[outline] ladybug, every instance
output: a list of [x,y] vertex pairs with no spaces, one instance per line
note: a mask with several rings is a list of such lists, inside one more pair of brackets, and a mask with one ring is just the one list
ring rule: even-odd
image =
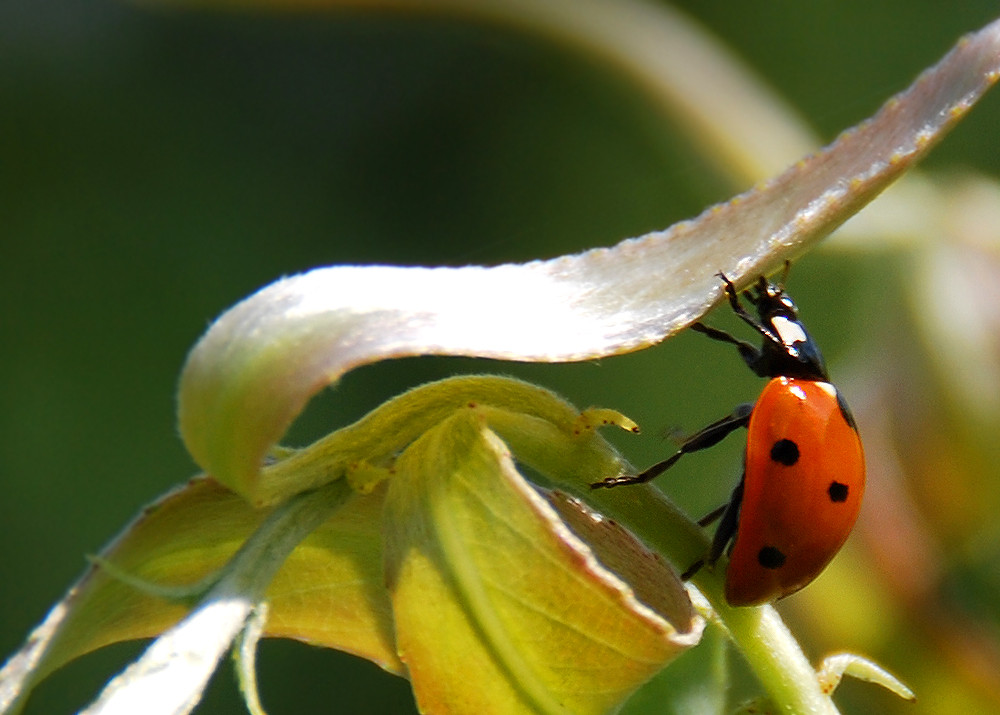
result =
[[834,557],[850,533],[859,513],[865,480],[865,460],[856,424],[841,394],[830,381],[821,353],[798,317],[798,309],[782,287],[761,276],[752,290],[741,294],[757,310],[757,319],[746,310],[734,285],[724,274],[719,273],[732,311],[763,338],[760,348],[699,322],[690,327],[712,339],[732,344],[755,375],[771,378],[754,404],[745,404],[686,439],[674,455],[636,475],[614,476],[591,486],[596,488],[648,482],[670,468],[683,455],[713,446],[740,427],[748,429],[743,475],[728,503],[698,521],[703,527],[720,520],[709,553],[681,575],[688,579],[706,563],[713,566],[724,552],[729,556],[725,582],[726,601],[733,606],[757,605],[790,595],[810,583]]

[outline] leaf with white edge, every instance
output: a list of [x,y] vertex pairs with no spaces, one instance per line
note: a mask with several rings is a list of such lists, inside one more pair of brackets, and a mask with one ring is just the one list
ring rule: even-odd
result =
[[263,636],[268,614],[268,606],[266,602],[258,605],[249,618],[235,645],[233,653],[240,690],[243,696],[244,702],[250,715],[266,715],[260,699],[257,681],[256,653],[259,640]]
[[[659,587],[675,593],[644,605],[621,578],[603,566],[589,547],[563,523],[547,501],[518,474],[503,443],[486,426],[486,417],[475,409],[459,412],[422,436],[398,459],[396,477],[389,482],[385,516],[387,580],[393,604],[399,653],[408,668],[419,705],[426,712],[555,713],[604,713],[614,708],[673,657],[698,641],[704,623],[692,610],[676,577],[652,555],[643,554],[648,573]],[[659,604],[673,604],[667,613],[653,610]]]
[[181,378],[179,396],[180,432],[190,452],[206,471],[252,501],[260,501],[259,472],[267,454],[314,393],[337,380],[346,370],[385,358],[430,354],[476,356],[512,360],[553,362],[591,359],[645,348],[680,330],[701,316],[721,297],[716,272],[723,269],[740,287],[803,250],[835,229],[923,156],[996,80],[1000,69],[1000,22],[967,37],[935,67],[923,73],[908,91],[890,100],[874,118],[841,135],[829,148],[801,161],[780,176],[688,222],[615,245],[546,261],[490,267],[422,268],[342,266],[318,269],[275,282],[223,313],[191,351]]
[[632,587],[639,601],[648,605],[672,623],[683,623],[691,618],[692,604],[687,592],[673,570],[664,564],[659,555],[647,548],[619,524],[591,508],[580,500],[558,491],[551,491],[544,494],[564,523],[592,549],[598,562],[618,576]]
[[[150,504],[101,554],[101,558],[135,579],[169,587],[196,583],[223,566],[258,525],[267,512],[254,513],[243,500],[210,480],[195,480]],[[167,600],[143,592],[111,575],[108,571],[93,564],[28,639],[26,645],[6,663],[0,673],[0,712],[16,712],[16,704],[26,698],[34,684],[69,660],[110,643],[156,635],[176,623],[188,610],[183,603]]]
[[261,604],[275,574],[298,544],[344,503],[351,492],[345,483],[337,482],[319,491],[301,494],[273,511],[227,564],[215,584],[187,617],[158,637],[138,660],[109,682],[95,702],[82,712],[86,715],[131,715],[140,711],[146,715],[186,715],[196,706],[221,657],[229,650],[239,633],[246,628],[253,611]]
[[[174,626],[189,611],[184,602],[168,600],[156,594],[176,586],[201,582],[215,574],[222,575],[236,552],[260,528],[270,511],[252,509],[244,500],[212,480],[196,479],[152,505],[100,554],[118,570],[152,585],[146,592],[96,566],[91,567],[0,672],[0,712],[15,713],[36,683],[66,662],[110,643],[155,636]],[[270,611],[264,634],[292,638],[361,655],[393,673],[403,673],[393,643],[391,606],[382,586],[380,525],[384,488],[369,496],[351,495],[343,507],[308,534],[287,558],[266,591]]]
[[229,597],[213,594],[211,599],[199,607],[186,619],[157,638],[140,659],[109,682],[95,702],[82,711],[81,715],[133,715],[140,712],[146,715],[185,715],[193,710],[201,698],[202,694],[220,659],[226,652],[252,612],[255,604],[248,598],[233,593]]

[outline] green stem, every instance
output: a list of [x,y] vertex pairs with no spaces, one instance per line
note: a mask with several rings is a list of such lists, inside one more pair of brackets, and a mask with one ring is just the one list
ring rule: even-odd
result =
[[348,499],[352,493],[345,479],[339,479],[319,489],[297,495],[276,509],[260,526],[234,556],[226,567],[217,588],[254,597],[254,601],[260,601],[277,572],[300,542],[321,525]]
[[[758,607],[731,607],[724,601],[722,572],[703,569],[692,579],[705,596],[775,706],[783,713],[807,713],[819,715],[835,715],[839,712],[828,696],[822,692],[813,667],[773,607],[769,605]],[[623,489],[594,490],[587,498],[602,512],[618,520],[657,552],[682,569],[707,553],[709,542],[704,530],[686,516],[656,488],[646,485]]]

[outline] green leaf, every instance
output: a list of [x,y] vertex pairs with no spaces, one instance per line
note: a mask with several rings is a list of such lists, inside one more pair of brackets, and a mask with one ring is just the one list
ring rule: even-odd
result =
[[251,643],[260,629],[259,615],[265,611],[264,595],[276,572],[304,537],[316,529],[343,504],[350,491],[342,480],[317,491],[299,495],[274,510],[212,581],[198,605],[179,623],[158,637],[136,661],[109,682],[95,701],[82,712],[86,715],[131,715],[137,711],[153,715],[187,715],[197,704],[220,659],[242,632]]
[[698,641],[702,627],[675,576],[664,565],[631,541],[632,553],[619,550],[621,559],[641,559],[648,567],[648,590],[663,591],[656,604],[672,603],[666,617],[637,600],[631,588],[596,559],[593,551],[560,520],[556,512],[517,472],[504,445],[475,411],[459,412],[420,438],[398,462],[397,477],[390,484],[385,518],[387,574],[393,605],[400,653],[409,670],[419,704],[425,712],[557,713],[602,713],[611,710],[680,651]]
[[[156,591],[165,586],[197,584],[210,579],[195,595],[205,592],[236,552],[261,525],[271,511],[252,509],[243,499],[209,479],[195,479],[147,508],[101,555],[118,569],[156,586],[143,591],[94,565],[54,609],[22,650],[0,670],[0,706],[7,707],[24,699],[33,685],[67,661],[110,643],[154,636],[175,625],[189,610],[187,603],[161,597]],[[384,490],[366,497],[354,494],[345,506],[308,535],[288,557],[267,591],[270,612],[265,632],[356,653],[397,674],[403,671],[394,649],[390,605],[384,590],[378,587],[382,580],[379,526]]]
[[[276,480],[334,481],[317,492],[303,490],[273,509],[256,509],[212,479],[197,479],[148,508],[102,556],[49,619],[26,649],[6,667],[2,681],[18,702],[39,679],[64,662],[108,643],[165,633],[138,662],[113,681],[93,712],[115,712],[140,698],[154,701],[167,712],[182,712],[197,699],[222,650],[257,610],[268,609],[263,635],[288,637],[357,654],[404,676],[396,634],[401,612],[385,588],[383,534],[394,534],[399,551],[422,546],[420,531],[400,533],[386,497],[392,494],[394,508],[419,511],[425,501],[418,488],[445,495],[454,487],[449,470],[420,472],[438,462],[459,459],[467,450],[462,425],[475,424],[489,434],[488,457],[463,466],[483,471],[467,474],[485,486],[482,497],[500,494],[496,479],[516,479],[522,504],[509,498],[479,517],[487,530],[489,514],[518,515],[522,538],[539,531],[539,544],[497,540],[493,545],[495,561],[511,564],[537,558],[535,583],[544,588],[546,572],[576,569],[580,578],[610,584],[617,601],[602,595],[603,620],[592,624],[592,639],[601,640],[608,624],[626,623],[626,612],[646,630],[629,635],[633,651],[651,637],[656,640],[639,667],[618,675],[608,658],[606,670],[589,674],[595,688],[614,682],[609,698],[636,687],[677,650],[697,642],[701,626],[682,587],[667,567],[618,529],[613,540],[605,528],[599,535],[564,497],[560,502],[581,532],[606,542],[601,553],[623,575],[646,585],[646,605],[638,604],[621,578],[608,573],[519,475],[488,423],[507,439],[527,465],[577,488],[625,468],[617,452],[595,431],[602,424],[635,425],[614,411],[590,409],[581,413],[550,391],[516,380],[490,376],[456,377],[416,388],[302,450],[277,450],[267,473]],[[250,700],[255,701],[251,658],[243,647],[241,677]],[[345,492],[332,515],[324,510],[324,494],[333,486]],[[508,654],[520,652],[526,643],[515,632],[509,635]],[[191,653],[200,643],[206,657],[169,659],[169,653]],[[435,596],[435,608],[463,608]],[[545,554],[544,543],[558,543],[559,554]],[[428,443],[438,444],[432,462],[428,464]],[[188,602],[203,600],[188,614]],[[228,583],[223,599],[216,591]]]

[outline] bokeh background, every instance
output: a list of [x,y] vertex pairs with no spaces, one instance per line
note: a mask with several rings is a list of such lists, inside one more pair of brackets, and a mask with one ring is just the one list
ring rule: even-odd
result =
[[[0,401],[0,655],[11,654],[84,567],[84,554],[96,552],[146,503],[196,471],[176,435],[173,391],[186,352],[216,314],[281,275],[335,263],[486,264],[560,255],[663,228],[743,189],[710,168],[647,100],[597,60],[517,30],[447,18],[355,11],[321,13],[211,12],[93,0],[16,0],[0,4]],[[918,691],[920,703],[906,706],[871,686],[848,682],[837,697],[846,712],[992,712],[1000,710],[1000,489],[996,399],[970,405],[953,382],[957,370],[987,377],[1000,352],[997,339],[955,366],[919,295],[935,303],[969,290],[975,305],[959,303],[947,317],[1000,329],[989,302],[999,287],[1000,251],[942,234],[939,246],[879,242],[817,250],[794,266],[789,286],[861,421],[871,458],[870,493],[859,528],[843,554],[815,585],[779,606],[812,658],[840,648],[870,654]],[[701,3],[675,3],[701,21],[783,94],[826,140],[866,117],[966,33],[994,18],[995,1],[894,0],[880,3]],[[729,351],[694,334],[642,353],[575,365],[526,365],[457,359],[408,359],[361,368],[313,402],[287,441],[300,444],[349,421],[409,386],[458,372],[487,371],[516,375],[556,389],[577,404],[616,407],[644,425],[641,437],[612,437],[637,466],[660,459],[672,449],[669,434],[697,428],[754,396],[760,385]],[[260,682],[269,712],[414,713],[408,685],[351,656],[273,640],[262,644]],[[971,173],[1000,177],[1000,95],[979,105],[923,166],[947,189]],[[28,713],[74,713],[141,645],[130,644],[106,649],[70,665],[42,685],[29,704]],[[697,516],[725,499],[738,473],[740,444],[736,440],[673,469],[661,486]],[[628,707],[628,713],[699,712],[692,698],[669,698],[716,665],[717,650],[703,647],[688,654]],[[244,713],[230,670],[223,667],[199,712]],[[928,255],[971,268],[928,281]],[[732,654],[735,701],[755,690]]]

